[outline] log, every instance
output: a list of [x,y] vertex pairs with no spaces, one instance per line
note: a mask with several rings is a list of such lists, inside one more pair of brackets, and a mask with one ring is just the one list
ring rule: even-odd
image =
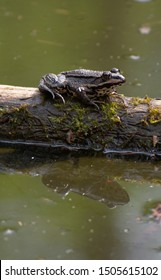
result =
[[100,101],[100,111],[91,106],[87,106],[75,97],[68,96],[64,96],[67,103],[63,104],[60,98],[52,99],[51,95],[47,93],[40,93],[37,88],[0,85],[0,141],[1,145],[24,145],[30,147],[36,147],[49,148],[53,151],[63,152],[66,151],[99,151],[107,154],[120,155],[144,155],[147,157],[160,159],[161,155],[161,100],[154,99],[147,97],[141,98],[124,96],[115,92],[111,93],[108,98]]

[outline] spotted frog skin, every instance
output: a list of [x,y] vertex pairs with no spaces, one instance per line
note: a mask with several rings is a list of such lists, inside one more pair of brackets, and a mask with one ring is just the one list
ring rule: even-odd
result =
[[44,75],[41,79],[38,87],[41,92],[48,92],[52,94],[53,98],[57,97],[61,98],[62,102],[65,103],[64,94],[66,93],[79,98],[84,104],[88,105],[92,105],[99,109],[99,107],[94,100],[98,100],[104,96],[108,96],[110,92],[115,91],[115,87],[125,82],[125,77],[119,73],[121,72],[116,68],[114,68],[109,71],[96,71],[83,69],[79,69],[63,72],[57,75],[51,73]]

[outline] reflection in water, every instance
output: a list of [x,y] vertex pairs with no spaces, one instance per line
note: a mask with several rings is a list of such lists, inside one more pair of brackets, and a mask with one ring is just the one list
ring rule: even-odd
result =
[[[39,149],[37,152],[22,150],[3,149],[0,154],[0,168],[4,175],[1,175],[1,201],[0,205],[1,217],[0,225],[1,229],[0,245],[3,256],[12,256],[12,258],[36,258],[41,257],[49,259],[112,259],[143,258],[151,256],[160,257],[159,246],[160,248],[160,225],[153,222],[147,223],[140,209],[150,199],[154,201],[155,198],[159,199],[160,191],[158,187],[151,188],[148,183],[141,183],[141,181],[156,179],[160,182],[161,171],[159,162],[151,162],[127,161],[96,156],[94,157],[75,157],[71,154],[67,155],[63,159],[49,152],[41,153]],[[128,194],[118,183],[124,185],[130,196],[130,203]],[[120,204],[125,206],[112,209],[108,208]],[[57,195],[56,191],[64,196],[70,192],[69,196],[65,196],[61,200],[61,195]],[[32,248],[25,244],[34,244]],[[135,184],[130,180],[135,180]],[[151,205],[151,209],[156,207]],[[101,200],[103,203],[96,202]],[[29,176],[25,174],[35,175]],[[4,240],[8,245],[4,244]],[[44,187],[45,184],[48,188]]]
[[75,170],[70,175],[68,170],[54,170],[57,171],[43,176],[42,179],[43,182],[46,186],[51,188],[58,193],[65,195],[70,194],[68,193],[73,192],[101,202],[106,204],[110,209],[117,205],[121,205],[125,204],[129,202],[129,197],[127,193],[120,185],[120,184],[115,181],[106,178],[106,176],[101,177],[93,170],[89,173],[89,169],[85,170],[84,169],[80,176],[80,167],[77,171]]

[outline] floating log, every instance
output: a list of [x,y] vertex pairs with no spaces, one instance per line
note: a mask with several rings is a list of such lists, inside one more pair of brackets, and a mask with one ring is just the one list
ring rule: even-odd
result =
[[1,145],[25,145],[46,148],[50,148],[60,152],[65,151],[100,151],[108,154],[143,155],[159,159],[161,156],[161,100],[154,99],[147,97],[142,98],[132,97],[128,97],[114,92],[110,94],[107,100],[102,100],[99,105],[101,110],[98,110],[94,107],[84,105],[77,97],[64,96],[66,102],[64,105],[61,100],[57,98],[53,99],[51,95],[47,93],[42,93],[36,88],[0,85],[0,141]]

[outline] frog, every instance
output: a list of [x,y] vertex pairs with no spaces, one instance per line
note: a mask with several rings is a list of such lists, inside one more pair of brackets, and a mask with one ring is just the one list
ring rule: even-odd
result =
[[115,92],[115,87],[124,83],[126,78],[121,74],[119,69],[113,68],[109,71],[100,71],[84,69],[80,69],[65,71],[58,74],[50,73],[44,75],[41,79],[38,86],[40,92],[44,93],[45,92],[50,92],[54,100],[56,96],[59,97],[65,105],[65,100],[64,98],[65,94],[68,94],[78,98],[85,104],[95,106],[99,111],[99,107],[96,101],[105,96],[108,97],[110,92]]

